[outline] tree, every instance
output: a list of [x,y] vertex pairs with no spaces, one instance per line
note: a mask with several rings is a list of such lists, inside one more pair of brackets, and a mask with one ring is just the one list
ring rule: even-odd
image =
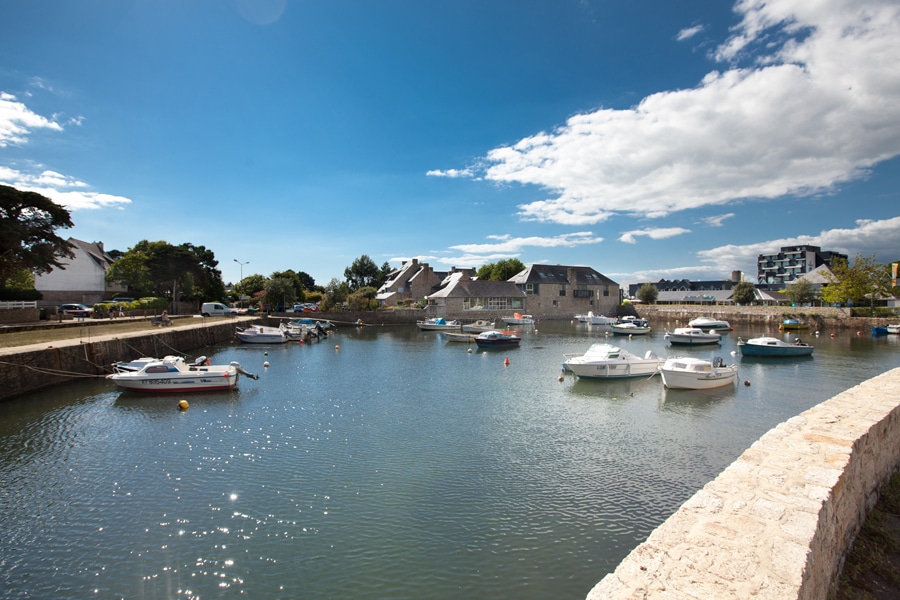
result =
[[127,286],[130,291],[146,295],[161,296],[177,294],[179,300],[182,297],[193,299],[222,299],[225,294],[220,272],[216,267],[218,263],[213,252],[204,247],[185,244],[174,246],[164,241],[151,242],[143,240],[123,254],[121,258],[113,263],[107,273],[107,280],[119,282]]
[[273,277],[267,281],[265,293],[265,302],[273,306],[281,306],[283,311],[286,310],[289,305],[293,305],[296,299],[296,294],[293,281],[287,277]]
[[752,283],[746,282],[741,282],[736,284],[732,290],[732,298],[735,304],[744,305],[748,305],[752,303],[755,298],[755,287]]
[[332,278],[325,287],[325,292],[320,304],[320,310],[327,310],[334,307],[339,307],[346,299],[350,292],[347,282],[342,282],[336,278]]
[[658,288],[653,283],[644,283],[639,289],[636,295],[637,299],[646,304],[653,304],[657,301],[659,293]]
[[271,276],[272,279],[281,277],[291,280],[295,293],[295,302],[303,302],[305,299],[305,292],[299,275],[292,270],[287,270],[282,272],[274,272]]
[[234,291],[238,293],[241,296],[247,296],[251,298],[259,292],[264,291],[266,287],[267,279],[263,276],[258,274],[254,274],[246,277],[239,282],[234,287]]
[[301,271],[296,274],[300,281],[302,288],[306,291],[311,292],[316,290],[316,286],[314,278],[306,272]]
[[378,294],[376,288],[370,286],[366,286],[361,288],[347,297],[347,302],[351,310],[357,311],[370,310],[377,308],[378,304],[374,297]]
[[868,299],[874,305],[875,296],[882,297],[889,295],[891,289],[890,272],[885,266],[877,263],[874,255],[870,257],[863,257],[858,253],[851,268],[845,260],[839,258],[834,260],[830,266],[830,272],[824,273],[830,283],[823,289],[822,297],[825,302],[839,304],[851,302],[858,305],[862,304]]
[[0,290],[5,289],[10,278],[25,269],[36,275],[50,272],[55,268],[63,268],[62,258],[74,258],[71,244],[55,234],[58,228],[71,228],[73,224],[69,211],[44,196],[34,192],[21,191],[9,186],[0,185]]
[[376,287],[380,286],[379,279],[380,273],[379,269],[372,259],[368,255],[363,254],[353,262],[351,266],[345,269],[344,275],[350,291],[353,292],[363,287],[368,286]]
[[482,266],[477,270],[476,275],[477,279],[496,281],[506,281],[525,269],[525,265],[517,258],[511,258],[509,259],[502,259],[495,263],[488,263]]
[[812,303],[818,299],[818,294],[813,284],[807,278],[803,277],[789,284],[783,292],[793,305],[802,305]]

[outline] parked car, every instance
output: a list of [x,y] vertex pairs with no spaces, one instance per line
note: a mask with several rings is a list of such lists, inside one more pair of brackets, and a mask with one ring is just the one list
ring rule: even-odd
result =
[[221,303],[213,302],[202,303],[201,312],[202,316],[206,317],[213,316],[230,316],[239,314],[236,310]]
[[85,305],[72,303],[74,304],[63,304],[58,307],[59,314],[70,315],[83,318],[92,315],[92,309]]

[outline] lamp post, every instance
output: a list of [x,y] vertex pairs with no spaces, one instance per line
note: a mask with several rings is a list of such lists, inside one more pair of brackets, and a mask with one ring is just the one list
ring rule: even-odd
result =
[[[243,280],[242,271],[244,265],[249,264],[250,261],[243,262],[236,259],[232,260],[240,265],[240,276],[239,285],[242,280]],[[242,294],[239,293],[239,307],[242,308]]]

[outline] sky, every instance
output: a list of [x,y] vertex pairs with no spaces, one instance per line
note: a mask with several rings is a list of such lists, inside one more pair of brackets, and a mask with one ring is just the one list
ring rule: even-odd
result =
[[516,258],[524,262],[590,266],[622,285],[664,279],[727,280],[736,269],[755,283],[757,255],[800,243],[888,262],[900,259],[900,7],[896,0],[630,0],[80,0],[0,1],[0,183],[40,193],[69,208],[75,227],[58,233],[124,251],[143,240],[202,245],[214,252],[226,283],[289,269],[306,272],[323,286],[365,254],[380,266],[417,258],[440,271]]

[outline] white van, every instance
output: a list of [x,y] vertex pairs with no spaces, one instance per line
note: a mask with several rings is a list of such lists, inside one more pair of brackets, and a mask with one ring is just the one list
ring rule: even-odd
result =
[[206,317],[213,316],[230,316],[238,314],[236,310],[221,303],[213,302],[207,302],[202,304],[201,311],[202,316]]

